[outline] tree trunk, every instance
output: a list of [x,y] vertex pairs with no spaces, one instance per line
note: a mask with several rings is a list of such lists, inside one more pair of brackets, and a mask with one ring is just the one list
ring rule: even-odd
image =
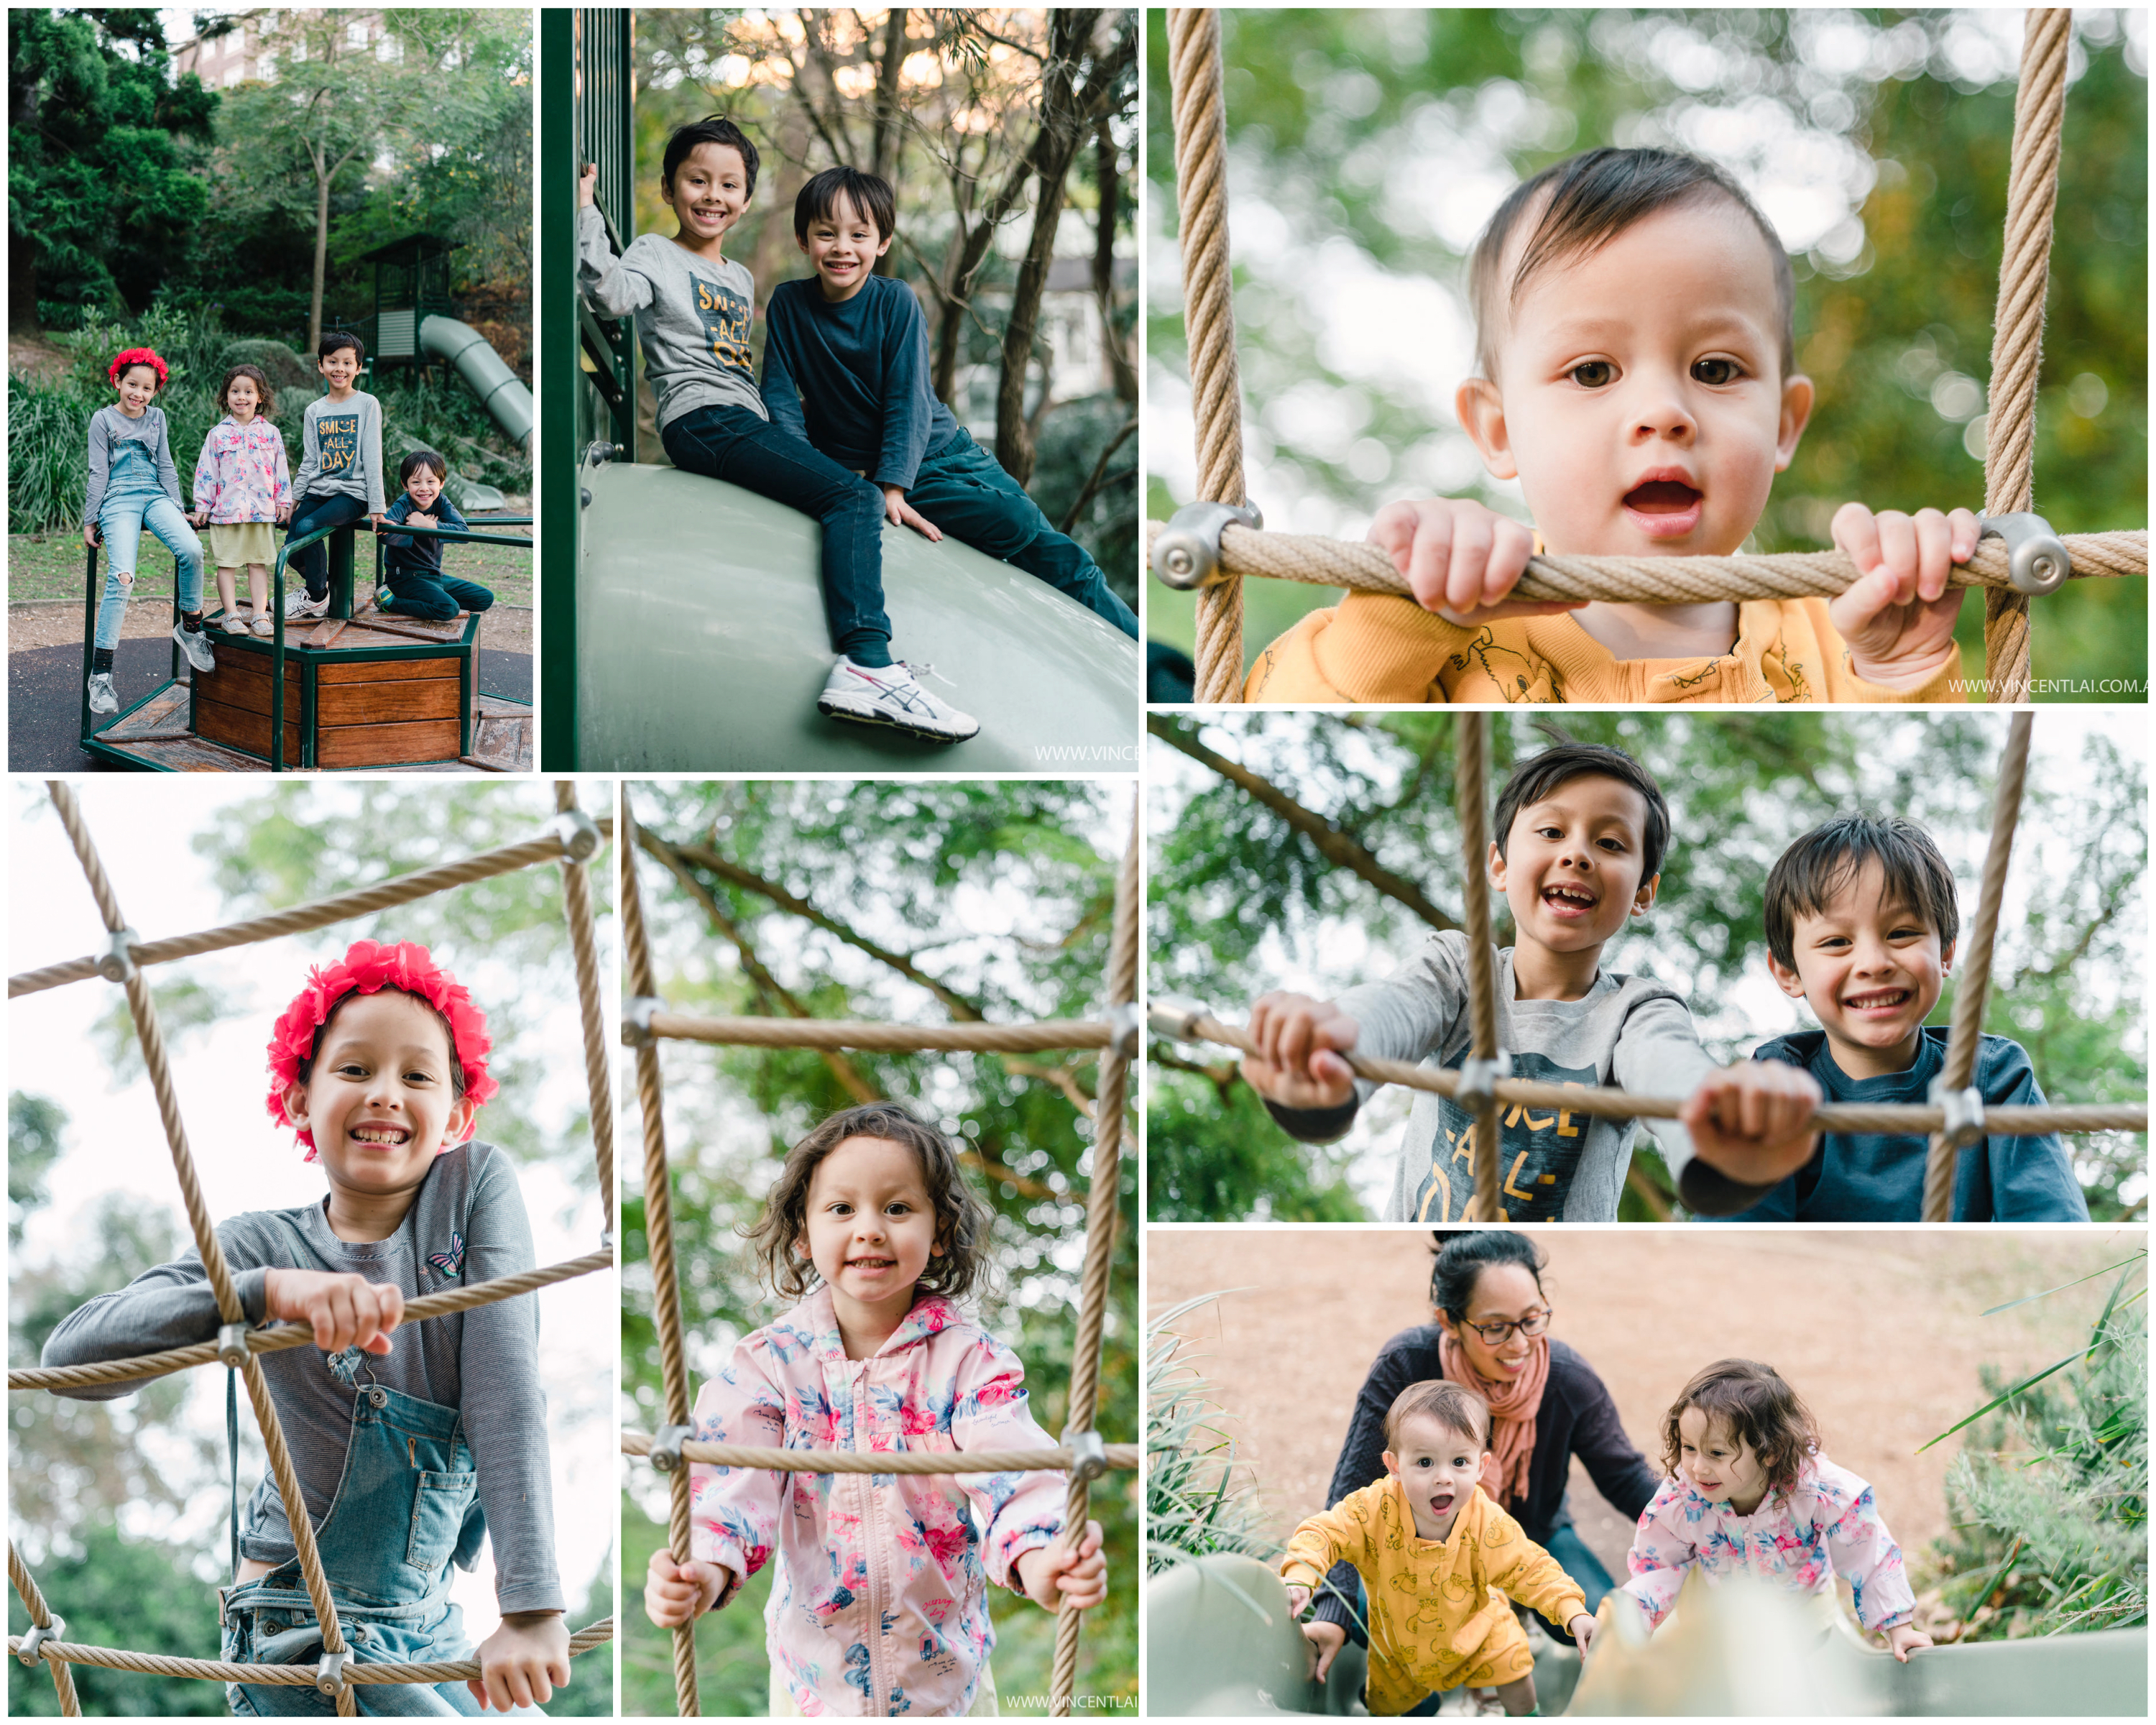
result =
[[1114,244],[1120,202],[1119,154],[1112,137],[1109,119],[1104,115],[1096,131],[1096,175],[1100,192],[1093,270],[1093,286],[1101,323],[1103,346],[1111,368],[1112,388],[1117,398],[1129,405],[1138,401],[1137,376],[1132,358],[1117,334],[1115,318]]
[[939,328],[936,357],[935,386],[938,397],[948,403],[955,383],[955,369],[965,311],[978,271],[985,260],[995,231],[1015,205],[1034,167],[1034,150],[1014,162],[1005,178],[964,238],[942,293],[947,310]]
[[901,130],[900,84],[906,49],[907,8],[891,8],[887,22],[879,74],[870,172],[896,182],[895,166]]
[[317,182],[317,204],[307,350],[310,356],[318,352],[321,332],[325,289],[327,238],[330,219],[331,182],[335,169],[326,169],[322,154],[312,154]]

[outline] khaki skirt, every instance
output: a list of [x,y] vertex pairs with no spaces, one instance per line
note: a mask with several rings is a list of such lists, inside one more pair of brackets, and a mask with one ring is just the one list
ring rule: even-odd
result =
[[210,566],[218,569],[236,569],[250,564],[273,565],[275,560],[279,543],[275,525],[269,522],[250,522],[210,526],[206,530]]

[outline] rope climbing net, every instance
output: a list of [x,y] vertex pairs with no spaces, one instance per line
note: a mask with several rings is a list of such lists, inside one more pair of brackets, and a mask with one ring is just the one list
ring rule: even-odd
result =
[[[317,1667],[195,1660],[69,1643],[11,1538],[9,1575],[33,1625],[29,1635],[9,1637],[9,1648],[27,1666],[48,1664],[65,1716],[81,1713],[69,1666],[77,1664],[233,1683],[311,1686],[334,1697],[339,1716],[355,1715],[357,1685],[470,1681],[480,1675],[477,1661],[362,1664],[351,1656],[276,1408],[258,1360],[261,1354],[312,1343],[311,1327],[295,1322],[250,1329],[201,1190],[146,968],[154,964],[296,934],[540,864],[562,867],[565,916],[574,954],[597,1169],[606,1224],[601,1249],[557,1264],[429,1295],[406,1304],[403,1320],[413,1323],[475,1307],[613,1267],[613,1198],[611,1092],[600,1004],[599,966],[587,865],[597,853],[611,819],[595,822],[580,809],[572,782],[555,783],[557,815],[542,836],[310,904],[180,937],[145,943],[128,923],[69,786],[49,780],[48,790],[110,938],[104,952],[9,978],[10,1000],[95,976],[122,985],[162,1124],[196,1246],[219,1311],[218,1341],[80,1367],[9,1370],[10,1391],[143,1380],[199,1365],[221,1363],[240,1372],[249,1392],[323,1642]],[[611,1618],[574,1633],[572,1655],[605,1644],[613,1633]]]
[[[703,1017],[668,1012],[657,995],[635,865],[639,834],[625,789],[622,798],[621,900],[629,999],[624,1003],[623,1040],[634,1048],[644,1139],[644,1214],[667,1422],[656,1435],[624,1430],[623,1453],[647,1458],[670,1483],[670,1549],[678,1555],[690,1551],[689,1462],[788,1472],[947,1476],[960,1472],[1062,1471],[1068,1475],[1065,1527],[1082,1527],[1087,1517],[1091,1482],[1109,1470],[1140,1468],[1141,1445],[1104,1444],[1094,1428],[1109,1275],[1116,1238],[1127,1068],[1137,1049],[1139,845],[1136,815],[1116,883],[1105,1020],[912,1027],[875,1023]],[[965,1452],[959,1469],[950,1454],[757,1448],[692,1440],[658,1044],[665,1039],[772,1048],[1016,1053],[1089,1047],[1101,1050],[1080,1303],[1064,1442],[1056,1448]],[[1051,1676],[1051,1717],[1070,1715],[1081,1613],[1065,1604],[1059,1615]],[[678,1712],[685,1717],[699,1713],[693,1620],[672,1631]]]
[[[1996,1132],[2005,1136],[2148,1130],[2148,1104],[2084,1106],[1990,1106],[1972,1084],[2010,857],[2025,789],[2033,714],[2025,710],[2012,716],[2000,767],[1976,916],[1960,949],[1966,953],[1954,995],[1947,1052],[1928,1104],[1823,1103],[1812,1114],[1810,1128],[1821,1132],[1926,1133],[1929,1140],[1921,1219],[1927,1222],[1949,1221],[1958,1153]],[[1496,965],[1488,881],[1487,762],[1489,715],[1466,709],[1455,716],[1455,772],[1469,964],[1470,1050],[1460,1071],[1356,1054],[1343,1056],[1358,1076],[1449,1097],[1476,1116],[1471,1137],[1473,1189],[1460,1220],[1505,1222],[1498,1150],[1501,1104],[1513,1110],[1556,1109],[1605,1118],[1676,1118],[1686,1099],[1509,1078],[1510,1054],[1497,1046]],[[1245,1028],[1224,1024],[1198,1004],[1163,999],[1149,1003],[1147,1021],[1154,1033],[1175,1041],[1209,1041],[1255,1056],[1260,1051]]]
[[[1167,586],[1196,590],[1196,699],[1207,704],[1240,700],[1243,665],[1241,578],[1255,575],[1411,597],[1409,588],[1383,551],[1319,537],[1263,532],[1245,486],[1226,207],[1225,139],[1219,16],[1214,8],[1171,8],[1168,14],[1175,160],[1199,499],[1169,523],[1147,522],[1150,566]],[[1999,529],[1951,578],[1984,590],[1987,691],[1992,701],[2025,701],[2030,682],[2029,600],[2071,578],[2147,577],[2146,531],[2056,536],[2031,510],[2036,388],[2056,192],[2071,24],[2069,9],[2029,11],[2016,98],[1986,424],[1984,517]],[[1532,557],[1514,595],[1522,601],[1592,599],[1672,603],[1837,595],[1857,578],[1848,557],[1832,552],[1753,557]]]

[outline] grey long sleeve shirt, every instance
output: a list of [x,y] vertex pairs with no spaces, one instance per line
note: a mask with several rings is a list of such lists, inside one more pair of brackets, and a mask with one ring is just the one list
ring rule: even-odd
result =
[[[541,1384],[536,1296],[526,1295],[398,1328],[388,1356],[326,1355],[311,1345],[259,1356],[314,1524],[327,1515],[342,1475],[357,1386],[370,1383],[459,1411],[478,1476],[478,1497],[494,1542],[497,1601],[504,1612],[567,1609],[556,1566],[545,1396]],[[476,1142],[439,1154],[394,1235],[372,1245],[342,1241],[330,1230],[324,1204],[235,1216],[217,1230],[249,1320],[262,1322],[269,1267],[351,1273],[399,1286],[408,1298],[535,1267],[529,1225],[511,1164],[498,1147]],[[200,1257],[192,1252],[80,1307],[53,1331],[42,1353],[47,1367],[117,1359],[214,1339],[220,1320]],[[266,1475],[254,1492],[243,1525],[243,1555],[276,1565],[295,1555],[290,1526],[273,1480]],[[55,1392],[81,1399],[118,1399],[139,1386],[126,1382]],[[455,1256],[454,1239],[464,1240],[460,1273],[452,1276],[429,1260],[431,1253]],[[456,1553],[458,1565],[470,1570],[477,1557],[475,1538]]]
[[325,395],[308,403],[302,422],[303,459],[291,482],[294,499],[341,494],[362,501],[370,515],[386,511],[382,449],[382,415],[377,398],[357,390],[343,402],[333,403]]
[[744,265],[730,259],[708,260],[655,233],[638,236],[617,259],[607,237],[604,219],[595,204],[580,209],[578,230],[580,288],[588,303],[608,317],[634,316],[647,376],[655,393],[660,427],[708,405],[744,407],[767,420],[770,417],[756,382],[749,348],[754,305],[754,277]]
[[88,429],[88,483],[85,511],[85,522],[96,521],[111,469],[114,445],[123,441],[140,441],[150,449],[162,490],[175,505],[185,509],[176,466],[170,449],[167,421],[162,410],[153,405],[146,408],[141,418],[130,418],[116,405],[106,405],[92,415]]
[[[1512,948],[1496,951],[1497,1043],[1512,1055],[1512,1076],[1549,1083],[1615,1087],[1661,1096],[1685,1096],[1716,1065],[1699,1041],[1687,1008],[1671,989],[1650,979],[1601,972],[1584,997],[1573,1001],[1517,999]],[[1638,1128],[1643,1122],[1658,1142],[1683,1203],[1702,1214],[1726,1214],[1761,1197],[1767,1189],[1740,1186],[1694,1156],[1687,1130],[1675,1121],[1612,1120],[1556,1110],[1543,1115],[1515,1104],[1500,1110],[1499,1202],[1507,1221],[1614,1221]],[[1358,1054],[1460,1070],[1471,1049],[1466,935],[1452,930],[1431,935],[1411,961],[1388,980],[1347,990],[1335,1004],[1359,1024]],[[1384,1219],[1425,1221],[1460,1220],[1474,1189],[1472,1115],[1447,1098],[1417,1092]],[[1267,1104],[1285,1130],[1312,1142],[1339,1137],[1377,1086],[1358,1079],[1354,1098],[1337,1109],[1301,1111]]]

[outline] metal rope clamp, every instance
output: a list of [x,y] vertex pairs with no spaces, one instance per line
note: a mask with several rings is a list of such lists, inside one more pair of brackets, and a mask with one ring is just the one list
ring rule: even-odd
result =
[[1188,1043],[1200,1040],[1194,1028],[1199,1019],[1209,1016],[1209,1009],[1200,1004],[1181,997],[1154,996],[1147,1005],[1147,1022],[1155,1034],[1177,1042]]
[[250,1327],[245,1321],[220,1326],[218,1334],[218,1360],[228,1368],[240,1368],[246,1365],[249,1354],[246,1338]]
[[1979,536],[1999,536],[2005,542],[2010,554],[2009,578],[2013,588],[2022,594],[2033,597],[2050,594],[2063,585],[2071,572],[2071,556],[2048,521],[2037,514],[2023,511],[1979,517]]
[[1107,1019],[1111,1032],[1110,1050],[1128,1060],[1137,1056],[1140,1045],[1141,1018],[1138,1005],[1134,1002],[1119,1002],[1110,1006]]
[[545,831],[559,840],[567,860],[578,863],[586,862],[597,854],[601,840],[601,834],[590,817],[579,809],[558,813],[548,822]]
[[1071,1478],[1089,1483],[1100,1478],[1109,1470],[1105,1442],[1097,1430],[1068,1430],[1062,1435],[1061,1445],[1072,1453],[1067,1471]]
[[46,1641],[57,1641],[64,1636],[66,1625],[64,1619],[56,1615],[51,1615],[49,1622],[44,1625],[33,1625],[22,1639],[17,1655],[25,1667],[35,1669],[42,1663],[41,1645]]
[[662,1425],[658,1429],[653,1439],[648,1458],[651,1466],[660,1472],[672,1473],[682,1466],[681,1444],[693,1435],[693,1428],[687,1425]]
[[336,1697],[346,1684],[343,1669],[351,1656],[348,1650],[332,1653],[326,1650],[317,1666],[316,1686],[320,1692],[331,1697]]
[[622,1040],[627,1046],[643,1047],[653,1040],[652,1020],[654,1014],[664,1009],[665,1003],[659,997],[633,995],[624,998]]
[[131,927],[124,927],[109,934],[107,949],[99,956],[97,964],[99,974],[110,983],[123,983],[134,977],[137,969],[131,948],[140,942],[140,935]]
[[1984,1099],[1980,1091],[1973,1086],[1964,1089],[1951,1088],[1943,1078],[1934,1080],[1929,1091],[1929,1101],[1943,1109],[1944,1117],[1939,1135],[1948,1146],[1959,1151],[1981,1142],[1986,1136]]
[[1486,1061],[1471,1057],[1464,1060],[1460,1070],[1460,1080],[1453,1098],[1456,1105],[1476,1113],[1496,1103],[1495,1084],[1512,1076],[1512,1065],[1509,1053],[1502,1050]]
[[1225,527],[1234,524],[1260,530],[1263,525],[1261,512],[1251,503],[1239,506],[1219,502],[1194,502],[1178,510],[1153,542],[1149,562],[1150,569],[1164,585],[1177,590],[1196,590],[1226,578],[1220,564],[1221,536]]

